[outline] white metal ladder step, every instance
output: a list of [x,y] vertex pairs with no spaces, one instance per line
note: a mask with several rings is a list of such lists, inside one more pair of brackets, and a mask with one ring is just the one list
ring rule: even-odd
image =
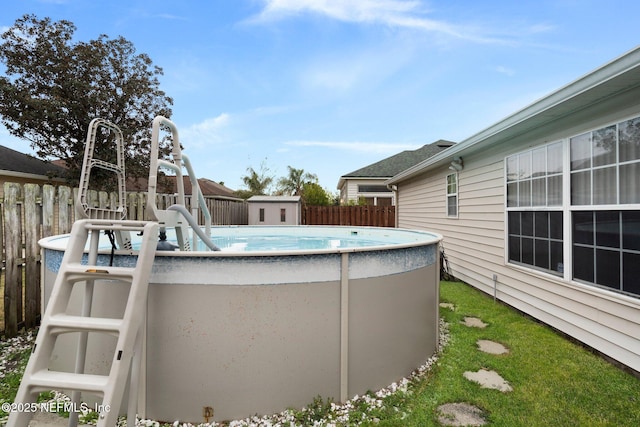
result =
[[[102,398],[101,411],[97,423],[98,427],[112,427],[116,425],[122,399],[132,362],[134,348],[139,348],[146,307],[148,284],[155,255],[159,225],[155,222],[100,219],[83,219],[74,223],[66,250],[61,263],[33,350],[21,382],[15,402],[25,404],[34,403],[40,392],[51,390],[72,390],[76,393],[89,392]],[[90,308],[94,283],[99,280],[108,282],[112,280],[129,283],[129,292],[122,318],[91,317],[90,311],[80,316],[66,312],[73,287],[85,285],[85,304],[88,294]],[[141,248],[137,252],[136,268],[98,265],[99,235],[101,230],[133,231],[142,232]],[[86,354],[86,339],[88,332],[117,335],[117,343],[108,375],[84,374],[84,358]],[[81,334],[78,347],[78,357],[82,362],[76,361],[76,373],[49,370],[50,359],[57,339],[60,335],[73,332]],[[12,427],[27,427],[32,414],[28,412],[11,412],[7,426]],[[89,253],[85,257],[85,249],[90,238]],[[70,426],[77,422],[77,415],[74,422],[70,420]],[[131,254],[133,250],[127,249],[126,253]]]
[[29,381],[33,390],[44,391],[59,389],[64,389],[77,390],[87,392],[91,392],[102,396],[109,382],[109,376],[101,375],[71,373],[42,370],[32,374]]
[[70,330],[93,332],[109,332],[120,333],[123,325],[122,319],[112,318],[99,318],[79,316],[75,316],[63,314],[56,314],[49,317],[49,323],[50,333],[55,334],[65,333]]

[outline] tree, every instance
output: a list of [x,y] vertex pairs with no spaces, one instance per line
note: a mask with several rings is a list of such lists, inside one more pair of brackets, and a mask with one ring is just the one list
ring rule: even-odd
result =
[[302,196],[304,184],[310,182],[317,183],[318,179],[315,174],[308,173],[301,169],[297,169],[290,166],[287,166],[289,173],[287,177],[280,178],[278,182],[278,194],[297,195]]
[[334,202],[332,195],[331,195],[317,183],[313,182],[306,182],[303,186],[303,200],[306,205],[321,206],[328,206],[333,204]]
[[[82,165],[86,135],[90,121],[97,117],[104,118],[119,126],[125,138],[125,162],[128,175],[143,176],[148,172],[150,157],[150,139],[152,119],[159,114],[170,117],[172,100],[159,87],[158,76],[163,75],[162,68],[153,65],[147,54],[137,54],[133,44],[122,37],[110,40],[106,34],[88,42],[72,42],[75,25],[65,20],[54,22],[49,18],[39,19],[34,15],[25,15],[1,35],[0,60],[6,67],[6,76],[0,76],[0,121],[12,135],[28,140],[38,157],[47,160],[58,158],[66,161],[71,182],[78,179]],[[96,141],[95,158],[115,163],[115,152],[112,140]],[[162,143],[162,156],[168,152],[166,144]]]
[[247,174],[241,178],[247,189],[237,190],[236,193],[239,197],[246,199],[254,195],[265,195],[273,181],[273,176],[269,175],[269,170],[266,166],[265,161],[262,161],[260,168],[260,172],[256,172],[252,167],[247,167]]

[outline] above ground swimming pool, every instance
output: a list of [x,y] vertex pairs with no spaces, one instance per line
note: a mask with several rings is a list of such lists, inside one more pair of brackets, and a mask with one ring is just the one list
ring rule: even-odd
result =
[[[292,226],[212,227],[212,240],[222,251],[156,252],[149,290],[141,385],[138,395],[140,417],[165,421],[204,422],[203,413],[214,415],[208,421],[234,419],[306,406],[318,396],[339,401],[389,385],[412,372],[435,353],[438,343],[438,244],[442,237],[434,233],[390,228]],[[94,288],[93,316],[120,317],[128,287],[116,281],[98,281]],[[46,305],[68,240],[68,235],[43,238],[43,294]],[[86,373],[106,374],[113,355],[116,338],[90,333]],[[59,337],[50,368],[72,372],[77,333]],[[79,314],[83,291],[79,285],[73,292],[68,312]],[[113,265],[134,266],[135,255],[113,255]],[[110,245],[106,236],[98,263],[110,263]]]

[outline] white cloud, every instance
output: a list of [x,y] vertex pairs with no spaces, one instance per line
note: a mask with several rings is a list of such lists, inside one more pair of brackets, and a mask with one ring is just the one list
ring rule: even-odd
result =
[[185,146],[197,148],[198,147],[202,147],[213,143],[215,144],[224,142],[224,133],[231,121],[231,116],[227,113],[223,113],[218,116],[206,119],[202,122],[191,125],[180,132],[180,137],[181,141]]
[[285,145],[304,147],[322,147],[340,150],[366,153],[387,154],[394,154],[404,150],[414,150],[421,146],[417,144],[395,143],[365,142],[349,142],[327,141],[290,141],[285,143]]
[[494,69],[499,73],[504,74],[510,76],[511,76],[515,75],[515,71],[512,69],[502,66],[498,66]]
[[169,20],[174,20],[187,21],[188,19],[182,16],[175,15],[167,13],[163,13],[156,15],[156,17]]
[[265,7],[260,17],[266,20],[277,18],[283,16],[307,12],[323,14],[338,20],[356,22],[367,22],[384,21],[396,16],[416,11],[420,5],[419,1],[389,0],[365,0],[355,1],[333,0],[265,0]]
[[263,0],[265,8],[258,14],[247,21],[255,23],[270,22],[305,13],[323,15],[339,21],[355,23],[379,24],[391,27],[412,29],[436,33],[459,39],[464,39],[482,43],[506,43],[502,40],[483,35],[481,30],[456,25],[443,21],[431,19],[426,16],[429,11],[422,6],[422,2],[415,0],[362,0],[356,1],[334,0]]

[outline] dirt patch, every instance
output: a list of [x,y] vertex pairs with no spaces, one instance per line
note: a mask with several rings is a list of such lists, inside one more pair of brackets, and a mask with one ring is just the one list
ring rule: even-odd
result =
[[439,421],[442,425],[449,426],[481,426],[486,424],[482,411],[478,408],[472,405],[465,403],[448,403],[438,407],[439,415]]
[[[68,426],[68,418],[64,418],[60,416],[55,413],[45,412],[36,412],[30,422],[28,427],[64,427]],[[78,426],[81,427],[89,427],[88,425],[79,423]]]

